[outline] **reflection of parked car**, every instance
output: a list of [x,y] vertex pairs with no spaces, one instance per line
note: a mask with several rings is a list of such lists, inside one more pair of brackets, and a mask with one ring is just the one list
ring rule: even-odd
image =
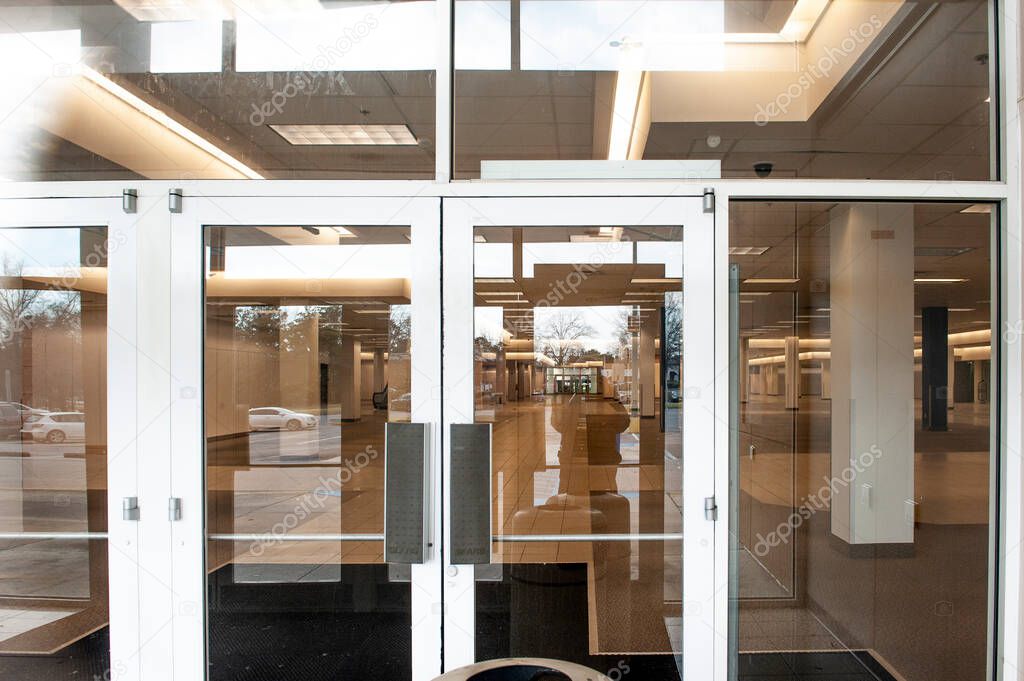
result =
[[249,429],[254,431],[265,430],[274,430],[283,429],[294,431],[316,427],[319,421],[317,417],[311,414],[298,412],[279,407],[263,407],[249,409]]
[[31,435],[32,439],[37,442],[60,443],[70,440],[84,440],[85,434],[85,414],[80,412],[54,412],[27,419],[22,433]]
[[22,415],[13,403],[0,403],[0,436],[5,438],[18,437],[20,431],[22,427]]

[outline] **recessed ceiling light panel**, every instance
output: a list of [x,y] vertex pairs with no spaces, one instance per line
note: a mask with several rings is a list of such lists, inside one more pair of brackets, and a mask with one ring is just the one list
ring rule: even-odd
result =
[[389,124],[385,125],[369,124],[346,125],[338,124],[271,124],[268,126],[293,146],[371,146],[375,145],[388,146],[414,146],[419,143],[406,124]]

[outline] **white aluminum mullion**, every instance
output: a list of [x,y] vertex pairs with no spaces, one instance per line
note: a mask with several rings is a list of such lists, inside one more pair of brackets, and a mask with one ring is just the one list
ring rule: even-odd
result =
[[452,143],[454,87],[452,53],[454,42],[453,27],[454,0],[439,0],[434,3],[436,12],[435,19],[436,70],[435,75],[435,182],[440,183],[448,183],[453,177]]

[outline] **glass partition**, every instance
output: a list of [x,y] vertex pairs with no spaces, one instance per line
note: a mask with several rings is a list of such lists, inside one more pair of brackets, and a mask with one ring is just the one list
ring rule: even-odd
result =
[[558,170],[512,162],[553,160],[666,161],[654,173],[672,177],[732,177],[975,180],[995,179],[993,146],[995,138],[993,4],[985,0],[923,2],[896,0],[688,0],[587,2],[583,0],[455,0],[454,177],[461,178],[557,177]]
[[0,677],[27,681],[110,677],[107,515],[107,231],[105,227],[0,229],[0,534]]
[[475,422],[492,424],[492,542],[489,564],[476,566],[476,658],[482,660],[510,657],[538,657],[574,661],[618,679],[629,672],[642,678],[679,679],[681,674],[683,610],[682,583],[682,302],[683,227],[475,227],[474,232],[474,378]]
[[337,678],[411,679],[410,566],[384,562],[385,424],[411,420],[411,278],[413,253],[409,227],[365,226],[210,226],[205,229],[206,276],[205,379],[208,610],[210,679],[279,679],[283,667],[291,674]]
[[176,2],[128,0],[93,0],[89,2],[12,2],[0,7],[0,55],[7,66],[0,78],[6,96],[0,107],[0,177],[4,180],[433,178],[435,149],[435,2],[422,0],[398,3],[330,2]]
[[992,565],[993,482],[1000,465],[991,437],[995,414],[995,294],[992,276],[993,205],[954,203],[734,202],[730,203],[730,262],[738,268],[737,326],[737,445],[731,467],[737,497],[731,593],[738,620],[738,676],[819,674],[818,678],[858,678],[945,681],[986,677],[991,649]]

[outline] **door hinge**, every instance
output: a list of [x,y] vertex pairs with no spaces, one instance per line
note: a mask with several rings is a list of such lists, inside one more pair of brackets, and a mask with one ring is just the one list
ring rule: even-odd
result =
[[168,197],[168,201],[169,213],[178,214],[182,213],[183,203],[183,189],[179,188],[174,188],[169,190]]
[[122,197],[122,208],[124,213],[129,214],[133,214],[137,213],[138,197],[138,190],[133,188],[127,188],[123,190]]
[[704,504],[705,519],[711,521],[717,521],[718,513],[718,509],[715,496],[705,497]]
[[182,518],[182,509],[181,498],[171,497],[168,501],[168,520],[172,522],[180,521]]
[[122,518],[126,521],[138,521],[140,518],[140,511],[137,497],[124,497],[122,501]]
[[714,213],[715,209],[715,194],[713,188],[708,187],[703,190],[703,213]]

